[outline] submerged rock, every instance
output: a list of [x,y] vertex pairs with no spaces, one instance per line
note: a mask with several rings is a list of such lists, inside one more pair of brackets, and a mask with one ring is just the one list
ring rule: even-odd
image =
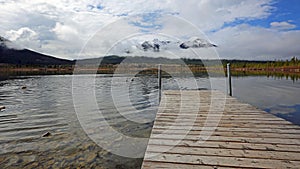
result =
[[189,47],[187,44],[183,43],[182,43],[178,46],[183,49],[188,49]]
[[0,106],[0,111],[4,110],[6,107],[4,106]]
[[23,89],[23,90],[28,88],[26,86],[22,86],[21,89]]
[[43,134],[42,137],[47,137],[51,136],[51,133],[49,132],[47,132]]

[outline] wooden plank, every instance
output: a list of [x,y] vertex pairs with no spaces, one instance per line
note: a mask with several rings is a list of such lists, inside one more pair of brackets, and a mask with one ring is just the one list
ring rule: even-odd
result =
[[169,151],[165,153],[175,154],[190,155],[211,156],[235,157],[247,158],[264,159],[285,160],[300,161],[299,157],[299,152],[279,152],[273,153],[276,151],[268,151],[241,149],[233,149],[217,148],[189,147],[167,146],[155,145],[151,145],[147,151],[150,152],[156,153],[160,153],[162,149],[166,149]]
[[[232,124],[232,121],[234,120],[235,124],[262,124],[266,125],[267,124],[278,124],[291,125],[295,126],[291,123],[286,121],[278,120],[272,120],[267,121],[258,119],[256,120],[250,119],[252,120],[247,119],[247,120],[233,119],[226,120],[218,119],[217,117],[213,117],[209,122],[213,123],[216,122],[219,124]],[[200,119],[202,120],[194,119],[180,119],[180,124],[196,124],[200,125],[205,124],[203,123],[209,120],[205,119]],[[165,123],[173,123],[178,122],[175,120],[179,120],[177,118],[171,119],[172,118],[166,119],[164,118],[160,118],[155,121],[158,123],[160,122]]]
[[146,169],[163,169],[165,168],[180,169],[186,168],[191,169],[200,169],[198,168],[205,169],[215,169],[213,168],[222,169],[232,169],[232,167],[213,166],[206,165],[202,165],[196,164],[197,165],[189,164],[180,164],[176,163],[176,164],[168,162],[165,163],[161,162],[145,161],[143,165],[143,168]]
[[[261,128],[257,129],[253,128],[233,128],[223,127],[219,127],[215,129],[215,131],[226,132],[235,132],[260,133],[270,133],[287,134],[295,134],[300,135],[300,130],[298,129],[283,129],[265,128]],[[183,127],[179,126],[175,126],[171,128],[168,126],[154,126],[153,129],[172,130],[184,130],[182,131],[186,130],[181,128]],[[207,130],[211,131],[213,128],[212,129],[200,127],[195,127],[195,126],[189,131],[203,131]]]
[[[246,132],[248,133],[242,132],[223,131],[214,131],[213,135],[211,136],[219,136],[238,137],[246,137],[255,138],[253,137],[260,138],[281,138],[285,139],[287,138],[300,139],[300,134],[293,134],[275,133],[259,132],[261,133],[255,132]],[[162,130],[154,128],[152,131],[153,134],[160,134],[162,133],[172,135],[182,135],[184,134],[193,135],[191,136],[196,135],[196,136],[201,134],[201,131],[199,130],[197,131],[193,130],[187,131],[189,132],[182,130]],[[210,131],[209,129],[208,131]]]
[[[292,123],[278,119],[271,119],[273,118],[265,119],[246,118],[234,118],[230,117],[230,118],[214,116],[209,116],[210,120],[208,120],[208,117],[204,117],[196,118],[198,117],[191,118],[187,118],[184,116],[180,116],[180,118],[185,118],[179,121],[184,122],[192,123],[196,122],[199,123],[203,123],[208,121],[212,122],[216,122],[220,121],[222,124],[231,123],[233,122],[231,121],[237,121],[242,123],[244,122],[257,123],[261,123],[268,124],[266,123],[275,124],[282,124],[293,125]],[[173,122],[177,120],[179,118],[177,117],[161,117],[156,121],[167,122]]]
[[[293,125],[276,124],[276,125],[259,124],[241,123],[230,123],[226,124],[219,124],[218,127],[222,127],[237,128],[253,128],[257,129],[262,128],[268,128],[272,127],[276,129],[300,129],[297,126]],[[194,126],[196,125],[185,123],[157,123],[156,126],[187,126]],[[212,127],[216,126],[216,124],[208,124],[207,127]],[[199,127],[203,127],[203,124],[202,126]]]
[[207,141],[204,143],[187,140],[181,140],[179,143],[177,140],[167,139],[153,139],[149,140],[149,145],[157,145],[176,146],[191,147],[218,148],[234,149],[259,150],[277,151],[290,152],[296,152],[300,153],[300,150],[298,145],[284,145],[280,144],[260,143],[255,143],[235,142],[214,141]]
[[299,168],[300,164],[300,161],[282,160],[266,159],[262,159],[234,157],[212,156],[190,155],[180,154],[156,153],[148,152],[145,156],[144,161],[149,161],[166,162],[175,163],[192,164],[196,165],[196,164],[213,166],[218,165],[229,167],[251,168],[276,168],[280,169],[287,168]]
[[[298,133],[300,132],[300,128],[297,126],[293,125],[285,128],[286,127],[280,128],[282,127],[270,128],[269,129],[270,125],[264,128],[264,127],[257,128],[249,127],[236,127],[224,126],[218,125],[216,129],[217,130],[225,130],[242,131],[268,131],[279,132],[290,133],[290,132],[294,133]],[[171,129],[178,130],[182,129],[183,130],[189,126],[193,126],[194,127],[190,130],[203,130],[207,129],[210,130],[214,128],[214,127],[209,128],[209,127],[206,126],[205,129],[203,126],[189,125],[182,127],[182,125],[177,125],[173,124],[172,126],[162,125],[156,125],[152,127],[154,128]]]
[[[218,136],[213,136],[213,135],[208,138],[209,141],[218,141],[237,142],[256,143],[261,143],[280,144],[295,145],[299,145],[299,149],[300,147],[300,139],[288,138],[254,138],[242,137],[238,137]],[[184,140],[188,140],[197,142],[198,141],[206,141],[205,136],[208,136],[206,135],[200,135],[202,136],[196,135],[193,136],[189,135],[178,135],[158,134],[153,134],[155,133],[151,134],[151,137],[159,139],[165,139]]]
[[142,168],[299,168],[300,164],[300,127],[259,109],[246,103],[243,103],[232,97],[227,96],[223,93],[218,91],[174,91],[165,91],[158,111],[143,162]]

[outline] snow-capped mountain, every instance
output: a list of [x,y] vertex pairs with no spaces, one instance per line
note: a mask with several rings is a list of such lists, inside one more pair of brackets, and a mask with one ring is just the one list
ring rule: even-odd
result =
[[151,51],[158,52],[162,49],[167,49],[165,50],[177,48],[179,49],[198,48],[204,48],[217,47],[217,45],[213,44],[208,41],[204,39],[198,38],[193,38],[189,40],[181,42],[180,41],[176,41],[164,40],[155,39],[152,41],[145,41],[140,44],[136,47],[145,51]]
[[202,48],[217,47],[217,45],[211,43],[204,39],[196,38],[193,39],[185,42],[184,42],[179,45],[179,47],[183,49],[194,48]]

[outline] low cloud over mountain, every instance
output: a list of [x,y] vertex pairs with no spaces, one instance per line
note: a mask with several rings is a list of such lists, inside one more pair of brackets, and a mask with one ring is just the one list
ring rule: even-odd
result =
[[195,38],[197,39],[187,41],[180,44],[179,47],[183,49],[194,48],[202,48],[217,47],[217,45],[211,43],[206,40],[198,38]]
[[178,41],[175,42],[170,40],[164,40],[162,41],[158,39],[154,39],[153,41],[145,41],[141,43],[138,47],[138,49],[141,49],[145,51],[151,51],[158,52],[162,49],[167,50],[176,48],[179,49],[198,48],[202,48],[217,47],[217,45],[211,43],[204,39],[198,38],[191,38],[190,40],[182,42]]
[[5,48],[19,50],[23,49],[23,48],[13,43],[7,39],[4,38],[0,36],[0,48]]

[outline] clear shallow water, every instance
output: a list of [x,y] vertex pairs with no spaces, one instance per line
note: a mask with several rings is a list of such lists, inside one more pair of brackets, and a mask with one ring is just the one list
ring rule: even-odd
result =
[[[72,75],[54,76],[30,76],[0,81],[0,104],[5,106],[6,110],[0,112],[0,167],[43,167],[52,166],[56,167],[77,166],[111,168],[139,168],[143,158],[134,159],[117,156],[101,148],[90,139],[81,128],[75,112],[72,95]],[[149,137],[158,105],[157,86],[157,79],[153,77],[138,77],[132,78],[125,76],[115,76],[113,82],[110,75],[97,75],[95,79],[95,96],[98,108],[103,114],[105,118],[89,118],[89,112],[99,111],[89,106],[90,100],[82,97],[81,107],[85,107],[89,124],[101,132],[101,128],[96,127],[105,121],[117,131],[127,136],[145,138]],[[263,76],[255,77],[233,77],[233,95],[243,101],[249,103],[294,123],[300,125],[300,82],[291,80],[268,78]],[[174,79],[166,78],[163,82],[163,89],[217,89],[226,92],[225,78],[195,78],[178,78]],[[80,86],[83,92],[89,92],[86,83],[95,77],[89,75],[80,75]],[[118,145],[120,139],[113,139],[108,143],[113,146]],[[45,132],[51,132],[51,137],[41,137]],[[25,85],[27,89],[20,89]],[[114,92],[114,98],[110,94]]]
[[[11,167],[23,168],[24,167],[39,167],[43,168],[51,166],[62,168],[68,166],[75,167],[80,166],[88,168],[90,167],[113,168],[139,168],[143,159],[134,159],[121,157],[113,154],[103,149],[93,142],[85,133],[78,122],[74,107],[72,95],[72,76],[29,76],[9,80],[1,81],[0,94],[0,105],[4,105],[6,109],[0,112],[0,168]],[[83,100],[83,105],[78,105],[86,108],[87,113],[87,117],[91,126],[97,126],[105,120],[115,129],[125,135],[148,138],[153,124],[152,120],[155,116],[157,105],[155,83],[150,80],[157,80],[153,78],[137,78],[133,81],[127,77],[118,77],[114,78],[116,83],[111,83],[111,77],[106,75],[100,75],[95,78],[96,83],[95,94],[99,108],[105,116],[101,119],[99,118],[89,117],[89,112],[99,111],[87,108],[89,100]],[[149,119],[147,123],[140,124],[131,122],[119,114],[113,103],[111,96],[111,86],[118,90],[115,86],[119,86],[118,81],[122,82],[130,80],[130,102],[136,109],[135,113],[127,110],[126,104],[121,107],[123,113],[130,113],[136,117],[143,116],[143,119]],[[87,81],[95,77],[87,75],[82,75],[80,78],[81,87],[85,87]],[[120,100],[126,94],[123,90],[116,91]],[[41,137],[45,132],[50,132],[52,136],[46,137]],[[116,145],[118,141],[111,140],[110,145]],[[143,111],[145,107],[151,107],[147,112]],[[20,89],[25,85],[27,89]],[[84,88],[83,91],[89,90]]]

